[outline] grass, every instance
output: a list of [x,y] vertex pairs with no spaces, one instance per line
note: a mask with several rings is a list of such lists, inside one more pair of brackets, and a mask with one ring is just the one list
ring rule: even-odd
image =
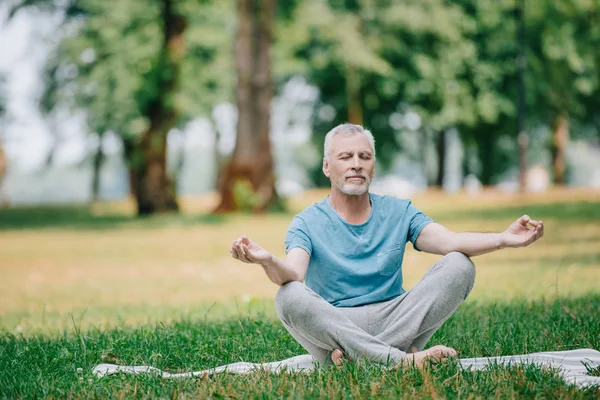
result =
[[[277,321],[272,302],[276,288],[257,267],[238,263],[230,259],[227,249],[232,239],[245,233],[280,256],[283,252],[283,237],[293,213],[326,195],[317,190],[291,202],[291,213],[255,216],[208,217],[206,211],[213,205],[214,198],[184,199],[182,214],[142,220],[133,218],[131,202],[80,207],[0,210],[0,397],[109,397],[316,398],[478,397],[599,398],[600,389],[581,390],[565,384],[554,372],[531,367],[495,368],[488,372],[464,372],[451,363],[435,366],[424,372],[409,370],[389,372],[368,364],[346,364],[343,369],[278,376],[261,373],[245,376],[220,375],[206,380],[165,381],[152,376],[114,376],[100,380],[92,379],[91,368],[104,360],[127,365],[152,365],[170,371],[197,370],[236,361],[267,362],[304,353]],[[478,269],[475,287],[468,300],[431,340],[430,345],[441,343],[458,348],[461,357],[502,355],[588,347],[600,349],[600,210],[599,192],[557,190],[548,194],[523,197],[487,192],[478,197],[429,193],[414,197],[414,203],[438,221],[456,231],[500,231],[524,212],[546,223],[546,236],[530,248],[497,252],[474,259]],[[407,250],[404,263],[405,287],[411,287],[438,257]]]
[[[4,371],[0,378],[0,385],[6,397],[83,397],[90,398],[123,397],[172,397],[186,396],[204,398],[320,397],[325,398],[380,397],[482,397],[597,398],[598,389],[581,390],[565,385],[554,371],[544,371],[533,367],[507,368],[493,368],[488,372],[467,372],[459,370],[454,363],[439,365],[423,372],[407,369],[400,371],[385,371],[373,365],[348,364],[341,370],[330,369],[316,373],[279,376],[263,373],[246,376],[220,375],[208,379],[172,381],[150,376],[113,376],[97,381],[90,373],[92,367],[103,360],[128,365],[152,365],[170,371],[199,370],[236,361],[266,362],[286,358],[304,352],[278,322],[266,316],[242,315],[220,323],[189,318],[168,324],[148,325],[132,328],[91,329],[84,333],[73,332],[60,334],[24,336],[4,333],[1,338],[0,371]],[[600,294],[566,301],[566,306],[579,317],[580,323],[565,313],[557,302],[515,302],[482,305],[472,302],[462,307],[432,338],[431,344],[443,343],[455,347],[463,357],[502,355],[586,347],[600,348],[600,322],[597,316]]]

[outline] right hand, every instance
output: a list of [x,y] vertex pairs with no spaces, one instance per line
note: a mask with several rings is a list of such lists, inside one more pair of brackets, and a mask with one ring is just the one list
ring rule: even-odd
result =
[[232,257],[246,263],[254,263],[261,264],[272,259],[272,254],[258,244],[252,241],[247,236],[242,236],[232,242],[230,251],[232,255]]

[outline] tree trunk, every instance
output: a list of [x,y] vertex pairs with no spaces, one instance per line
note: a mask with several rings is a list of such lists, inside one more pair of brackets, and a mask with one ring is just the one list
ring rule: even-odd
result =
[[164,39],[156,68],[150,76],[157,80],[156,85],[157,89],[155,98],[149,100],[143,112],[150,122],[149,127],[142,137],[139,148],[135,150],[134,160],[140,160],[133,165],[134,192],[136,197],[139,215],[150,214],[178,210],[175,192],[172,182],[167,173],[166,160],[166,140],[168,132],[174,127],[178,116],[178,112],[175,107],[175,92],[177,88],[181,60],[184,53],[183,33],[186,26],[186,19],[174,9],[172,0],[162,0],[162,11]]
[[92,191],[92,200],[95,202],[100,199],[100,174],[102,166],[104,159],[104,155],[102,145],[102,136],[100,133],[98,147],[94,156],[93,163]]
[[527,181],[527,151],[529,139],[525,125],[526,121],[526,103],[525,82],[526,64],[525,43],[526,39],[525,34],[525,0],[518,0],[515,15],[517,19],[518,28],[516,32],[517,34],[518,52],[517,56],[518,80],[518,103],[517,122],[518,126],[517,139],[519,159],[519,189],[522,194],[526,191]]
[[527,157],[527,151],[529,140],[528,135],[526,131],[522,131],[518,133],[517,141],[518,145],[519,163],[519,190],[521,193],[525,193],[527,185],[527,170],[528,166]]
[[363,113],[360,92],[360,71],[355,67],[347,65],[346,68],[346,89],[348,108],[348,122],[359,125],[363,125]]
[[260,212],[277,203],[278,199],[275,189],[274,165],[269,136],[270,124],[270,109],[272,94],[271,88],[270,47],[272,40],[272,24],[277,0],[237,0],[238,27],[235,42],[235,58],[237,78],[236,96],[238,113],[236,145],[232,155],[221,171],[217,184],[221,195],[221,202],[215,211],[222,212],[241,210]]
[[552,158],[553,180],[554,184],[565,184],[566,160],[566,150],[569,140],[569,120],[567,115],[563,114],[559,114],[555,119],[553,123],[552,148]]
[[441,130],[439,134],[437,146],[438,162],[438,171],[436,185],[441,188],[443,187],[443,183],[445,172],[447,140],[447,135],[445,130]]
[[123,150],[123,155],[125,162],[128,167],[129,194],[131,196],[136,196],[136,175],[135,160],[134,155],[136,152],[137,145],[134,139],[130,136],[122,136]]
[[[495,169],[496,149],[497,133],[487,124],[487,133],[481,134],[476,141],[478,148],[478,153],[482,168],[479,178],[483,186],[487,186],[491,184],[494,176]],[[486,128],[481,128],[483,132]]]

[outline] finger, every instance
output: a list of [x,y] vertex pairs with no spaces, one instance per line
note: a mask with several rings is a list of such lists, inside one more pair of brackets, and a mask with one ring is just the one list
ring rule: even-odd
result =
[[534,227],[538,227],[540,224],[540,222],[538,221],[532,220],[531,219],[528,223]]
[[526,243],[526,245],[528,245],[538,240],[541,236],[542,232],[540,226],[536,227],[534,232],[532,236]]
[[537,240],[537,233],[535,232],[533,232],[529,238],[523,243],[523,247],[529,246],[531,244],[536,240]]
[[237,247],[238,253],[241,260],[247,263],[251,263],[251,262],[246,256],[244,252],[243,246],[244,246],[243,244],[239,244]]
[[242,243],[242,248],[244,252],[244,255],[250,262],[254,262],[254,258],[251,254],[247,246],[243,244]]
[[231,251],[230,249],[231,254],[234,259],[239,259],[239,256],[237,250],[235,246],[232,246]]
[[243,262],[250,262],[246,257],[245,253],[244,255],[244,250],[241,243],[238,243],[236,247],[235,248],[237,251],[238,255]]
[[231,246],[232,254],[233,252],[233,250],[241,243],[242,243],[243,236],[241,236],[234,240]]
[[541,224],[536,227],[536,240],[540,239],[543,236],[544,232],[544,228],[542,224]]
[[240,243],[241,243],[241,237],[240,237],[236,239],[232,242],[232,249]]
[[246,236],[242,236],[241,239],[241,243],[246,244],[244,245],[249,245],[251,243],[250,239]]
[[238,259],[244,262],[248,262],[245,258],[240,242],[239,244],[236,244],[235,249]]

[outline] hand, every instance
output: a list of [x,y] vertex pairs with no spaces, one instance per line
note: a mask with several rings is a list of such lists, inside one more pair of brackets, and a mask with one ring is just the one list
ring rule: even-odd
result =
[[258,244],[251,241],[247,236],[241,236],[241,237],[233,241],[230,251],[232,257],[246,263],[256,263],[261,264],[272,259],[272,255]]
[[501,234],[504,246],[507,247],[526,247],[543,236],[544,232],[544,227],[542,221],[538,221],[532,220],[528,215],[524,215],[509,226],[507,230]]

